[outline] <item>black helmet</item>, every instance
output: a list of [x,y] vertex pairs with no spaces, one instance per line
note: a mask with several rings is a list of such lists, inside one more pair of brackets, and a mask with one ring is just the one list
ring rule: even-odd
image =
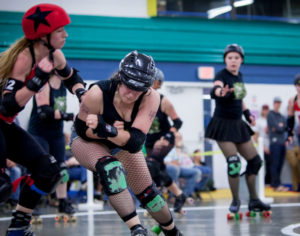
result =
[[151,87],[154,81],[155,71],[156,71],[154,61],[151,56],[146,55],[141,53],[139,53],[135,50],[136,51],[131,52],[124,57],[121,61],[119,65],[119,69],[121,81],[129,88],[137,91],[141,91],[145,92]]
[[300,74],[297,74],[294,78],[294,85],[300,85]]
[[161,70],[156,67],[155,78],[155,80],[157,80],[161,82],[165,81],[164,80],[164,74]]
[[240,54],[243,59],[244,59],[244,51],[242,47],[237,44],[229,44],[231,45],[227,45],[224,51],[224,60],[226,56],[229,52],[236,52]]

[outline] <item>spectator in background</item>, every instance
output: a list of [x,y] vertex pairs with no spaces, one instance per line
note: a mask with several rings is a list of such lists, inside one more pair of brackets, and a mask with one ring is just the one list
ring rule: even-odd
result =
[[206,189],[208,182],[208,181],[212,180],[212,171],[210,167],[206,166],[205,162],[202,160],[201,151],[200,149],[196,149],[193,153],[192,158],[194,163],[194,167],[199,169],[201,173],[201,181],[196,184],[195,189],[196,192],[201,191]]
[[[175,146],[169,153],[166,157],[164,161],[167,166],[167,170],[168,172],[178,186],[178,178],[182,178],[186,180],[185,186],[183,187],[183,191],[186,196],[190,197],[194,192],[195,187],[198,181],[199,182],[201,178],[201,173],[199,169],[195,168],[193,163],[189,156],[184,150],[184,148],[182,140],[182,136],[179,132],[175,132]],[[173,176],[171,175],[173,174],[168,171],[168,166],[175,166],[179,171],[177,176]]]
[[265,104],[265,105],[262,106],[261,113],[260,115],[256,121],[255,132],[254,139],[257,144],[258,142],[258,138],[261,137],[263,138],[264,150],[264,157],[265,163],[264,161],[265,171],[265,184],[269,184],[271,183],[270,166],[270,151],[269,147],[270,145],[268,131],[267,116],[269,113],[269,106]]
[[279,112],[282,101],[280,97],[275,97],[273,101],[273,110],[270,111],[267,117],[268,130],[270,143],[270,161],[271,181],[271,185],[275,191],[288,191],[288,188],[282,186],[280,178],[281,176],[281,172],[284,162],[286,150],[285,141],[286,143],[286,129],[287,129],[285,117]]
[[[12,182],[21,177],[22,173],[22,171],[20,167],[14,162],[8,159],[6,161],[6,166],[7,166],[6,170],[6,174],[10,177],[11,182]],[[15,207],[17,204],[19,198],[20,190],[20,186],[18,186],[15,192],[11,194],[10,198],[8,199],[8,203],[13,207]]]

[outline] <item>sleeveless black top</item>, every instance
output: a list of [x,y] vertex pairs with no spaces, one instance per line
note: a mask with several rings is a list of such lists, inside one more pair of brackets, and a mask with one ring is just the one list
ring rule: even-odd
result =
[[[124,129],[127,130],[131,127],[136,117],[142,100],[145,93],[142,94],[135,103],[132,112],[131,117],[131,121],[125,121],[119,114],[115,108],[113,102],[117,86],[119,82],[114,80],[102,80],[98,82],[91,85],[91,87],[96,84],[102,90],[103,96],[103,112],[102,116],[105,122],[111,125],[116,121],[123,121],[124,123]],[[109,147],[110,149],[118,147],[120,147],[108,140],[104,139],[101,139],[96,141],[103,143]]]

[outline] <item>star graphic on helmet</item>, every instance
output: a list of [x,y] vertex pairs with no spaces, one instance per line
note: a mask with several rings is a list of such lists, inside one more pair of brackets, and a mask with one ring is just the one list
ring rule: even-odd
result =
[[41,12],[40,7],[37,7],[35,12],[31,15],[27,17],[26,18],[26,19],[33,20],[34,22],[34,29],[36,32],[40,24],[42,24],[46,25],[50,27],[50,26],[47,20],[45,19],[47,15],[51,13],[53,11],[51,10],[52,11],[47,11]]

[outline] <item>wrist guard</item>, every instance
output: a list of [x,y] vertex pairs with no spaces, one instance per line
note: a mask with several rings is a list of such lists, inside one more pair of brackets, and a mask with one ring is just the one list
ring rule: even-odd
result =
[[27,82],[26,87],[30,90],[36,92],[38,92],[44,85],[49,79],[50,77],[50,72],[45,72],[37,66],[35,70],[35,75],[32,79]]
[[295,122],[295,117],[293,116],[288,116],[287,121],[287,129],[288,135],[289,137],[294,135],[293,131]]
[[61,111],[60,110],[61,119],[67,121],[72,121],[74,117],[74,114],[72,113],[68,113]]
[[109,124],[104,121],[101,115],[98,115],[98,124],[96,128],[94,129],[92,129],[94,134],[97,134],[98,137],[103,138],[111,137],[115,137],[119,134],[118,133],[117,129],[113,126]]

